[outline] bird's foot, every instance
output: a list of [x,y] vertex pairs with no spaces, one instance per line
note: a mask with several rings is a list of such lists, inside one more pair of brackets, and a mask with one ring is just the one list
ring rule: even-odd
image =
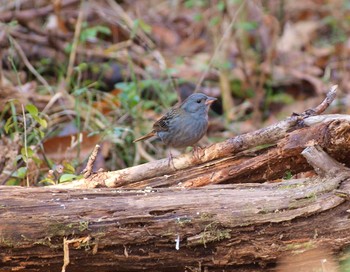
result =
[[201,158],[205,155],[204,150],[204,149],[199,146],[193,146],[192,155],[193,153],[193,155],[197,160],[201,160]]
[[169,151],[168,158],[168,165],[169,169],[171,166],[175,169],[173,170],[177,170],[177,169],[174,164],[172,152],[171,154],[171,151]]

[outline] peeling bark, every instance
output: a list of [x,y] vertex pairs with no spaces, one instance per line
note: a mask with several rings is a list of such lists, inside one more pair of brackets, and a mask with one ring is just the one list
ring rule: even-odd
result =
[[[88,178],[68,184],[64,184],[57,186],[66,188],[83,187],[114,187],[142,189],[148,187],[156,188],[173,186],[186,187],[199,187],[212,184],[231,183],[255,183],[281,179],[287,174],[295,174],[311,170],[312,168],[301,154],[302,150],[310,145],[319,145],[326,150],[328,154],[343,163],[350,166],[350,117],[346,115],[311,116],[312,120],[308,121],[308,126],[300,128],[284,135],[285,136],[274,144],[269,145],[271,138],[267,136],[259,139],[266,139],[260,142],[261,147],[245,149],[240,152],[235,152],[231,150],[233,154],[227,154],[227,157],[210,160],[198,165],[189,164],[189,167],[173,171],[168,165],[168,159],[161,160],[117,171],[96,173]],[[196,160],[191,154],[185,154],[173,160],[180,160],[189,158]],[[204,151],[215,149],[216,145],[220,146],[228,144],[225,142],[214,145]],[[234,143],[240,142],[241,135],[230,140]],[[157,166],[166,165],[157,172]]]
[[[172,165],[168,164],[168,159],[159,160],[117,171],[96,173],[89,178],[60,186],[67,188],[75,188],[118,187],[129,188],[162,187],[173,186],[179,184],[186,187],[197,187],[210,184],[244,182],[260,182],[283,177],[284,173],[290,169],[295,173],[305,170],[305,161],[300,154],[303,148],[309,143],[304,140],[306,134],[308,142],[313,141],[326,148],[329,143],[324,133],[333,134],[329,137],[337,136],[332,131],[328,131],[329,120],[345,121],[350,120],[348,115],[338,115],[332,119],[332,115],[320,117],[316,115],[323,112],[334,99],[337,86],[333,86],[322,103],[315,108],[307,110],[300,115],[294,114],[290,117],[271,126],[249,133],[244,134],[210,146],[202,150],[200,156],[193,156],[193,154],[186,154],[173,158]],[[278,144],[277,149],[265,149],[265,156],[259,156],[262,152],[251,152],[262,146]],[[349,138],[343,139],[341,144],[339,149],[348,148]],[[249,154],[259,157],[255,160],[236,158]],[[276,169],[270,169],[271,165],[275,168],[276,163],[282,167],[281,163],[286,163],[288,169]],[[348,136],[349,128],[344,129],[347,138]],[[256,168],[260,164],[264,166],[260,169]],[[294,149],[287,147],[294,144]],[[237,176],[237,181],[232,180]],[[283,144],[288,146],[284,149]]]
[[[207,269],[211,271],[264,271],[268,268],[275,268],[281,256],[294,254],[313,249],[327,248],[327,254],[337,253],[350,244],[350,169],[345,166],[350,166],[350,116],[314,116],[325,109],[330,102],[326,99],[321,105],[299,116],[295,115],[271,127],[234,138],[207,148],[199,159],[186,154],[175,159],[175,166],[180,166],[179,170],[170,169],[166,160],[151,163],[115,172],[91,173],[92,159],[87,170],[87,178],[69,185],[54,186],[42,188],[0,187],[0,270],[51,271],[137,271],[141,269],[151,271],[199,271]],[[279,178],[287,171],[298,173],[314,169],[313,177],[288,180],[277,183],[253,183]],[[130,188],[98,188],[84,189],[68,188],[82,186],[86,187],[117,186]],[[219,183],[236,183],[240,184],[211,185]],[[266,143],[274,145],[260,147]],[[192,187],[210,185],[200,188]]]
[[[318,170],[321,175],[313,178],[291,180],[278,183],[225,185],[188,189],[177,188],[137,190],[95,189],[83,190],[72,189],[1,187],[0,232],[0,269],[24,269],[28,271],[45,271],[49,269],[57,271],[63,264],[63,238],[79,239],[70,244],[68,271],[96,270],[101,271],[133,271],[144,269],[155,271],[183,271],[187,268],[207,267],[211,270],[222,269],[229,271],[258,271],[274,265],[281,254],[303,251],[312,248],[325,247],[337,252],[350,244],[350,221],[348,213],[350,206],[348,199],[350,192],[350,170],[332,159],[325,152],[309,146],[305,152],[308,159]],[[179,250],[176,249],[176,239],[179,243]]]

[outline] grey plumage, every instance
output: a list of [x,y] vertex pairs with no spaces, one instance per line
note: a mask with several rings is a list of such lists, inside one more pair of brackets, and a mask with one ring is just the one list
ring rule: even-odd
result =
[[168,111],[163,117],[156,121],[151,132],[140,138],[135,140],[134,142],[147,139],[155,136],[159,138],[165,145],[177,148],[192,146],[198,142],[206,133],[208,126],[208,112],[210,105],[217,99],[201,93],[196,93],[189,96],[184,102]]

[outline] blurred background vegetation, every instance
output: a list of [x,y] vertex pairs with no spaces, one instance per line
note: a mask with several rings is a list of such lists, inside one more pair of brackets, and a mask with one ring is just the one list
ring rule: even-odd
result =
[[218,98],[210,113],[210,126],[203,145],[225,140],[236,135],[260,128],[284,118],[295,112],[299,113],[318,104],[324,97],[328,87],[333,84],[339,84],[339,93],[329,112],[348,113],[350,88],[349,74],[350,32],[350,0],[302,0],[245,0],[172,0],[118,1],[112,0],[90,1],[66,0],[2,0],[0,8],[0,123],[0,183],[10,185],[43,185],[69,181],[77,178],[95,144],[102,144],[102,151],[96,163],[96,169],[115,170],[168,156],[164,146],[157,142],[131,143],[135,138],[149,131],[153,123],[169,108],[196,90]]

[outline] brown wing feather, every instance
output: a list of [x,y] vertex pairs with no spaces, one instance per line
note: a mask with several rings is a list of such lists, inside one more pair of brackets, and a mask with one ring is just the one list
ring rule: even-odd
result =
[[156,136],[156,133],[162,131],[168,131],[169,129],[169,123],[171,119],[178,114],[178,106],[173,108],[154,123],[153,128],[153,130],[149,133],[133,141],[133,142],[137,142],[139,141],[148,139],[154,136]]
[[162,117],[154,123],[153,128],[153,129],[155,132],[164,131],[168,131],[169,129],[169,123],[172,118],[173,120],[174,115],[178,115],[177,114],[178,109],[177,108],[173,108]]

